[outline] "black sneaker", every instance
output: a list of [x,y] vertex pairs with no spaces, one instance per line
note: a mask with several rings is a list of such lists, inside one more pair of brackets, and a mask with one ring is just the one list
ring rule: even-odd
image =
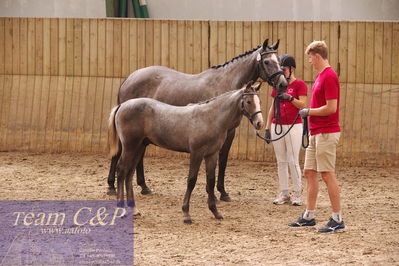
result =
[[340,223],[337,222],[333,219],[331,217],[327,224],[320,228],[319,228],[318,232],[321,233],[333,233],[337,232],[342,231],[345,229],[344,221],[343,221]]
[[312,226],[316,225],[316,220],[314,218],[310,220],[307,220],[302,217],[300,217],[296,220],[298,221],[293,222],[288,224],[289,227],[299,227],[308,226]]

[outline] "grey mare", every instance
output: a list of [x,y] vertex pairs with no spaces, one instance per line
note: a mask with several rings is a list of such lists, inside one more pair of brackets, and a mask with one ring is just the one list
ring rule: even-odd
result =
[[[266,81],[280,92],[284,92],[288,85],[286,80],[282,74],[276,51],[279,45],[279,40],[269,47],[267,38],[262,45],[231,59],[222,65],[215,66],[195,75],[182,73],[162,66],[153,66],[141,69],[134,72],[124,81],[119,90],[118,99],[118,104],[126,101],[130,99],[143,97],[152,98],[162,102],[177,106],[181,106],[206,100],[229,91],[239,89],[245,84],[252,80],[257,80],[259,77]],[[221,200],[227,201],[231,200],[224,187],[224,178],[228,155],[236,131],[233,128],[227,135],[224,145],[219,154],[219,168],[217,184],[217,188],[221,195]],[[112,158],[111,165],[108,177],[108,194],[115,194],[115,178],[116,164],[120,156],[120,151]],[[137,184],[141,186],[142,190],[141,194],[147,194],[152,192],[145,183],[143,160],[141,159],[137,165]]]
[[190,164],[186,191],[182,207],[185,223],[192,223],[189,213],[189,201],[197,180],[198,173],[202,160],[205,159],[206,173],[206,190],[208,194],[208,206],[214,215],[216,219],[223,219],[222,215],[218,211],[216,205],[216,198],[214,193],[215,179],[215,170],[219,155],[228,133],[239,125],[243,115],[249,118],[254,128],[258,130],[264,126],[264,122],[260,109],[260,100],[257,92],[260,88],[260,84],[253,89],[251,82],[241,89],[225,93],[205,102],[184,106],[172,106],[150,98],[131,99],[113,108],[109,118],[110,155],[114,156],[120,148],[117,143],[121,143],[121,156],[117,164],[117,203],[119,207],[124,207],[124,184],[126,189],[127,199],[127,206],[135,207],[132,179],[135,169],[142,158],[146,145],[150,143],[171,150],[190,153]]

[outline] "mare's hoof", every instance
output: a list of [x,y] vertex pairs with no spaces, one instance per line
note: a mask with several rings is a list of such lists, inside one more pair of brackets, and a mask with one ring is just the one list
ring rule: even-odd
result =
[[116,195],[116,191],[115,188],[108,188],[107,195]]
[[192,224],[192,219],[190,218],[185,218],[184,221],[185,224]]
[[230,196],[226,193],[227,194],[222,195],[224,194],[221,195],[220,200],[223,201],[228,202],[232,202],[232,200]]
[[147,195],[152,194],[152,192],[150,188],[146,187],[144,188],[142,188],[141,193],[143,195]]
[[216,219],[221,220],[223,219],[223,216],[220,214],[216,214],[215,217]]
[[119,207],[123,208],[125,205],[123,200],[119,201],[117,201],[117,207]]

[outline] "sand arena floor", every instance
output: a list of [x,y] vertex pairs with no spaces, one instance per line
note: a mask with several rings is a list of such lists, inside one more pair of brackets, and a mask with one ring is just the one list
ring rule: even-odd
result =
[[[270,203],[277,194],[277,181],[275,164],[269,163],[242,161],[230,161],[227,171],[226,188],[234,200],[230,203],[222,202],[217,205],[225,219],[221,221],[215,220],[207,207],[203,165],[191,200],[190,211],[193,221],[192,225],[183,224],[181,205],[186,186],[186,178],[188,171],[188,159],[146,158],[145,162],[147,183],[153,191],[152,195],[140,195],[138,186],[134,186],[137,205],[143,215],[135,220],[135,265],[261,265],[280,264],[289,265],[310,264],[399,265],[399,168],[338,167],[337,172],[341,188],[344,219],[347,226],[346,232],[337,234],[321,235],[316,232],[316,228],[289,229],[286,224],[297,218],[304,208],[288,205],[276,206]],[[108,167],[109,162],[105,155],[58,154],[45,154],[10,152],[0,152],[0,200],[20,199],[31,200],[82,200],[115,199],[106,195]],[[330,215],[329,202],[325,186],[321,183],[317,214],[318,225],[324,224]]]

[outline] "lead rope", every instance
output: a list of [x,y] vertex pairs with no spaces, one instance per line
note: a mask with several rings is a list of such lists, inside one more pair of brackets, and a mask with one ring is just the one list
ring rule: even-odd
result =
[[308,117],[304,117],[306,118],[303,118],[303,125],[302,142],[302,147],[306,149],[309,145],[309,136],[308,121]]
[[[275,124],[275,133],[276,135],[280,135],[281,134],[283,130],[281,118],[280,100],[277,96],[275,97],[274,98],[274,109],[273,111],[276,123]],[[279,127],[279,132],[278,129],[278,125]]]
[[295,124],[295,123],[299,117],[299,113],[298,113],[293,123],[294,124],[291,124],[287,131],[282,135],[275,139],[268,139],[264,137],[261,136],[258,132],[257,130],[256,132],[256,136],[264,140],[264,141],[268,141],[271,142],[279,140],[287,135],[292,128]]
[[[276,95],[274,98],[274,114],[276,122],[275,125],[275,133],[276,135],[280,135],[282,133],[283,129],[281,118],[281,111],[280,100]],[[286,79],[289,81],[291,77],[292,73],[291,67],[289,68],[290,72],[289,77]],[[279,126],[279,130],[280,129],[278,132],[277,126]]]
[[[307,117],[305,118],[303,118],[303,126],[302,143],[302,147],[306,149],[309,145],[309,139],[308,126],[308,122]],[[256,136],[260,138],[266,142],[266,141],[271,142],[279,140],[287,135],[292,128],[296,123],[296,122],[299,117],[299,113],[298,113],[294,121],[290,126],[286,132],[282,135],[275,139],[268,139],[260,135],[258,131],[256,131]]]

